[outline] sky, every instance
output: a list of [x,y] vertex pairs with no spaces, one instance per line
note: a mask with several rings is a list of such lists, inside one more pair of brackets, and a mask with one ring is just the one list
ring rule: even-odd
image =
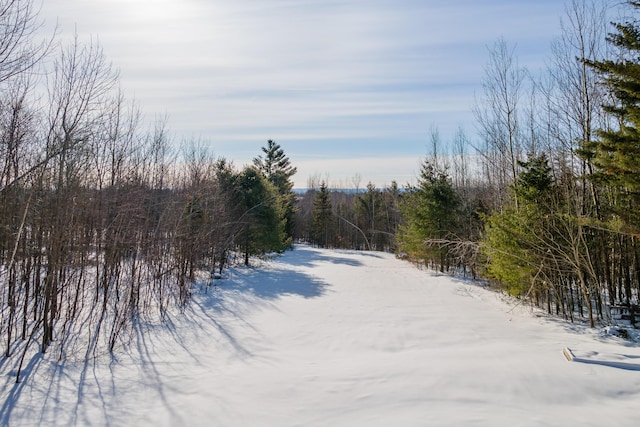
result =
[[99,40],[109,61],[119,70],[121,85],[127,97],[136,100],[147,120],[166,115],[173,142],[200,140],[215,157],[225,157],[240,167],[259,155],[268,138],[280,144],[299,171],[293,178],[296,187],[306,187],[310,176],[323,179],[333,186],[353,187],[371,182],[381,188],[395,180],[401,185],[415,181],[421,159],[429,152],[432,129],[437,129],[443,144],[450,142],[461,128],[472,141],[477,131],[472,109],[474,98],[481,94],[489,48],[501,37],[515,49],[519,64],[533,71],[543,69],[552,39],[558,36],[565,3],[561,0],[147,0],[43,0],[40,16],[48,27],[57,25],[61,39],[77,32],[81,41]]

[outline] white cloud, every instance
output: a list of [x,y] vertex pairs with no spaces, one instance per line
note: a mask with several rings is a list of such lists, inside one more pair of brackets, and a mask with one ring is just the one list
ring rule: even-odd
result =
[[[50,23],[59,16],[62,32],[69,35],[76,23],[79,34],[98,36],[108,56],[121,71],[122,84],[126,92],[137,99],[146,115],[167,114],[178,138],[195,136],[210,141],[216,152],[231,159],[246,157],[270,137],[285,142],[297,152],[326,154],[330,148],[334,159],[359,152],[371,158],[391,158],[397,153],[421,156],[430,126],[437,123],[445,140],[462,124],[471,132],[473,119],[470,108],[481,83],[488,46],[499,37],[536,49],[523,51],[522,65],[539,65],[562,12],[561,0],[486,1],[464,0],[94,0],[90,1],[46,0],[41,11]],[[407,168],[398,166],[396,173],[401,176]],[[341,168],[337,159],[331,167]]]

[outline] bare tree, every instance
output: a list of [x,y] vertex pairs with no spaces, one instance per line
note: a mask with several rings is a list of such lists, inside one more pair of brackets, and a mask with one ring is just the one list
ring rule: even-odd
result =
[[474,111],[484,140],[484,146],[478,150],[484,159],[485,173],[488,182],[496,191],[497,203],[501,207],[508,197],[507,191],[509,186],[516,180],[518,173],[518,162],[522,157],[522,127],[520,123],[521,98],[523,94],[523,86],[528,73],[526,69],[519,66],[513,48],[509,47],[504,39],[499,39],[489,51],[489,61],[485,69],[485,79],[483,83],[483,97],[475,103]]
[[[117,75],[106,60],[100,46],[94,43],[82,46],[76,37],[71,45],[61,51],[60,58],[55,61],[53,77],[50,88],[50,109],[47,142],[47,155],[52,160],[51,177],[52,198],[48,206],[49,212],[46,224],[47,272],[45,276],[44,304],[42,314],[43,324],[42,351],[54,340],[53,329],[59,313],[59,304],[68,288],[63,281],[69,276],[65,272],[70,259],[68,240],[76,231],[80,205],[74,202],[84,178],[91,173],[90,141],[99,122],[104,118],[104,103],[117,81]],[[103,279],[103,313],[106,309],[106,299],[108,295],[108,281]]]
[[4,82],[11,78],[23,74],[37,65],[47,54],[50,50],[53,39],[45,39],[39,42],[35,41],[37,32],[41,27],[41,23],[38,19],[33,0],[0,0],[0,83]]
[[[596,73],[587,66],[587,62],[598,60],[606,53],[605,37],[607,32],[607,2],[598,0],[573,0],[565,7],[565,13],[561,21],[562,35],[552,43],[552,61],[548,70],[549,79],[545,93],[547,99],[543,122],[551,141],[549,145],[555,158],[556,169],[555,174],[557,182],[561,183],[562,207],[568,210],[567,216],[560,224],[566,224],[562,236],[566,236],[566,250],[557,256],[569,262],[582,296],[578,301],[586,306],[593,325],[592,306],[596,306],[601,314],[602,284],[612,284],[610,262],[602,262],[610,257],[609,238],[603,231],[583,226],[589,216],[601,219],[600,200],[601,195],[595,184],[585,178],[592,172],[589,151],[595,137],[596,129],[606,127],[607,123],[602,106],[607,95],[599,84]],[[609,295],[614,298],[615,292],[609,289]],[[571,293],[566,290],[562,291],[563,296]]]

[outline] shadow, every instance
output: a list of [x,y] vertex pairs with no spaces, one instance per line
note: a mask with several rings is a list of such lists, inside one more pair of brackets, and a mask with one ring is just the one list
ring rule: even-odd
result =
[[[216,338],[222,345],[228,345],[240,360],[254,357],[252,345],[242,339],[247,330],[259,330],[252,322],[250,314],[257,309],[270,305],[276,307],[275,300],[285,296],[295,296],[307,299],[322,297],[328,292],[329,285],[303,266],[313,267],[324,262],[353,266],[362,265],[353,255],[326,252],[308,247],[298,247],[259,268],[241,268],[229,270],[227,278],[214,281],[215,287],[205,283],[197,284],[189,304],[180,310],[172,310],[162,322],[138,319],[131,324],[130,341],[121,349],[138,367],[143,380],[133,377],[121,388],[143,386],[152,390],[153,396],[167,413],[169,425],[183,425],[178,403],[172,400],[172,382],[167,380],[166,363],[156,355],[169,341],[184,349],[190,363],[206,366],[209,362],[192,347],[194,341]],[[43,396],[32,411],[34,424],[45,425],[51,418],[70,425],[83,425],[95,423],[94,416],[103,417],[98,423],[102,425],[118,425],[120,420],[114,417],[112,403],[118,391],[113,366],[119,364],[112,356],[108,376],[103,370],[104,358],[93,357],[70,364],[50,362],[50,357],[38,353],[25,361],[20,383],[5,385],[4,401],[0,403],[0,427],[13,425],[16,421],[18,403],[31,396]],[[33,372],[44,368],[43,363],[50,369],[46,382],[35,384]],[[1,360],[3,371],[10,370],[9,361]],[[219,333],[211,334],[216,329]]]
[[5,400],[0,408],[0,426],[10,426],[12,412],[16,405],[26,385],[29,383],[31,374],[37,370],[43,359],[42,353],[38,352],[30,359],[28,364],[22,369],[21,375],[21,379],[19,383],[14,383]]
[[[164,330],[170,335],[172,340],[179,345],[198,366],[204,366],[204,363],[200,359],[193,351],[183,335],[176,327],[174,322],[168,317],[164,324]],[[187,308],[182,311],[181,313],[186,320],[194,320],[189,317],[189,312],[194,313],[193,304],[197,305],[197,301],[192,300]],[[194,326],[199,326],[203,330],[205,329],[199,322],[192,322]]]
[[364,265],[361,261],[350,258],[334,256],[330,256],[323,254],[315,258],[315,262],[328,262],[332,264],[345,265],[356,267]]
[[[79,416],[80,408],[83,402],[84,398],[84,389],[86,382],[86,376],[89,369],[90,359],[85,359],[82,370],[81,370],[77,388],[76,399],[72,413],[72,420],[71,424],[77,424]],[[85,419],[85,424],[88,420]]]
[[595,351],[582,354],[578,352],[566,349],[570,355],[570,361],[579,363],[604,366],[607,367],[632,371],[640,371],[640,356],[619,354],[603,354]]
[[249,293],[254,296],[261,299],[272,300],[285,295],[295,295],[307,298],[313,298],[322,296],[326,291],[328,285],[324,282],[308,274],[299,271],[291,270],[270,269],[268,270],[260,270],[247,272],[240,277],[236,276],[233,281],[225,283],[217,283],[220,287],[231,290]]
[[590,327],[588,317],[580,317],[579,313],[574,313],[574,318],[572,322],[569,318],[565,319],[561,314],[549,313],[541,308],[537,307],[528,307],[534,317],[538,318],[541,322],[558,327],[572,334],[582,335],[586,335],[596,341],[603,343],[612,343],[631,349],[640,348],[640,342],[637,337],[631,338],[623,338],[618,335],[608,332],[610,326],[605,326],[604,321],[599,319],[596,324],[596,328]]
[[289,252],[275,259],[273,263],[268,263],[259,268],[243,267],[229,270],[225,278],[215,280],[211,286],[204,284],[194,287],[200,291],[193,295],[183,314],[183,319],[189,323],[191,330],[209,334],[208,326],[213,326],[219,333],[220,338],[225,341],[240,359],[247,359],[254,355],[235,335],[238,327],[256,332],[258,329],[247,319],[251,312],[262,307],[268,306],[275,308],[274,301],[284,296],[296,296],[308,299],[321,297],[326,294],[329,284],[300,268],[305,266],[312,266],[323,260],[349,262],[350,260],[339,257],[323,256],[323,251],[308,247],[303,247]]
[[[206,328],[204,328],[203,321],[213,325],[228,342],[234,350],[239,358],[244,359],[252,356],[252,353],[243,346],[235,337],[231,332],[229,328],[226,327],[214,317],[211,313],[212,310],[208,310],[201,302],[194,300],[192,303],[194,307],[191,311],[190,318],[193,324],[198,326],[202,331],[206,332]],[[241,319],[242,318],[230,310],[226,309],[224,310],[236,316],[236,318]]]
[[154,384],[154,390],[169,413],[171,425],[181,425],[182,421],[175,409],[173,404],[167,397],[166,390],[166,386],[162,379],[162,376],[153,360],[152,352],[150,348],[152,344],[148,331],[142,330],[140,323],[134,323],[135,337],[135,347],[139,356],[140,366],[144,374],[149,381]]
[[383,257],[380,252],[370,251],[351,251],[347,253],[349,253],[355,255],[380,259],[384,259],[384,255]]
[[278,261],[283,264],[288,265],[307,267],[313,267],[319,263],[326,262],[357,267],[363,265],[363,263],[353,258],[353,256],[368,256],[381,257],[375,254],[355,251],[333,250],[329,253],[322,249],[304,245],[295,245],[293,250],[287,252],[286,256],[281,257]]
[[[109,411],[107,406],[107,402],[100,379],[97,368],[97,365],[94,360],[93,367],[93,380],[96,385],[98,402],[100,402],[102,411],[104,415],[105,419],[105,425],[109,426],[111,424],[108,417]],[[114,360],[112,357],[112,361],[109,365],[111,376],[112,397],[115,395],[115,376],[113,370],[113,366]]]
[[[328,262],[353,266],[362,265],[358,261],[343,257],[327,255],[320,250],[305,246],[299,247],[278,258],[274,265],[268,264],[260,268],[243,267],[230,271],[226,279],[215,280],[213,289],[225,291],[221,293],[205,291],[203,300],[204,304],[216,308],[220,308],[222,298],[248,297],[269,300],[273,300],[285,295],[295,295],[307,298],[321,297],[327,290],[328,284],[309,273],[300,270],[300,267],[313,267],[319,262]],[[233,296],[229,295],[232,291]]]

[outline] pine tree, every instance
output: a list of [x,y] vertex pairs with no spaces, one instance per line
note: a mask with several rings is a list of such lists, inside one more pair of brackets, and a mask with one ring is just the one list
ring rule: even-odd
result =
[[242,235],[240,237],[245,259],[245,264],[249,265],[249,255],[260,255],[270,251],[280,251],[285,248],[284,227],[285,223],[280,205],[278,201],[278,194],[276,189],[264,176],[260,171],[253,167],[246,167],[238,177],[238,187],[241,204],[245,210],[240,220],[245,224]]
[[324,181],[323,181],[318,192],[316,194],[314,200],[312,214],[311,237],[314,243],[321,247],[327,247],[331,240],[331,235],[333,228],[333,217],[332,208],[329,191]]
[[451,261],[445,241],[454,238],[458,227],[460,199],[453,186],[447,171],[437,167],[429,161],[425,161],[421,168],[421,172],[417,187],[411,188],[405,196],[401,206],[405,219],[405,223],[400,229],[398,240],[400,251],[406,252],[410,257],[431,262],[439,266],[442,271],[448,269]]
[[361,228],[368,236],[368,240],[373,248],[383,247],[385,242],[385,235],[379,232],[377,224],[382,223],[381,216],[383,212],[382,205],[382,192],[374,186],[370,181],[367,186],[366,192],[359,194],[355,200],[358,217],[358,222]]
[[264,174],[268,181],[274,185],[280,195],[280,202],[282,205],[285,224],[286,245],[290,244],[293,237],[295,226],[296,196],[293,190],[293,183],[290,179],[297,173],[297,168],[291,165],[290,160],[285,154],[280,145],[270,139],[267,142],[267,146],[262,148],[264,155],[254,158],[253,162],[255,167]]
[[555,227],[551,226],[553,209],[550,204],[550,198],[554,191],[551,169],[545,155],[531,157],[527,162],[519,162],[522,171],[512,188],[512,198],[520,200],[518,205],[513,204],[488,217],[482,245],[487,261],[486,272],[489,277],[498,281],[513,295],[518,296],[525,295],[535,283],[547,256],[561,244],[548,235]]
[[[620,23],[614,23],[616,32],[609,35],[607,41],[620,52],[615,59],[608,59],[600,61],[584,61],[598,72],[613,98],[615,102],[602,108],[615,119],[616,126],[598,131],[599,138],[583,147],[580,154],[593,165],[595,170],[591,177],[594,181],[610,186],[619,197],[617,206],[613,209],[621,218],[637,232],[640,228],[638,209],[640,197],[640,24],[635,19]],[[640,11],[640,1],[629,1],[628,4],[636,11]]]

